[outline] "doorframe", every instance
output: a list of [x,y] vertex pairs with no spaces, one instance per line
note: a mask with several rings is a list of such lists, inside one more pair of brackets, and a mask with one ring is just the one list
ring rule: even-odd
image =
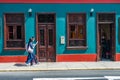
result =
[[[98,16],[100,14],[114,14],[114,16],[116,15],[115,12],[100,12],[96,13],[96,29],[97,35],[96,36],[97,40],[96,38],[97,42],[96,40],[97,44],[96,43],[97,48],[96,46],[97,52],[97,59],[95,60],[100,61],[101,57],[100,56],[99,49],[100,51],[99,42],[100,42],[99,39],[100,41],[99,36],[99,29]],[[115,29],[114,28],[115,32],[114,30],[115,34],[114,32],[115,39],[114,44],[115,42],[114,46],[115,44],[114,48],[115,46],[115,52],[114,50],[115,53],[112,55],[114,55],[113,62],[114,60],[115,62],[116,49],[116,17],[114,17],[114,27]]]
[[[38,19],[37,18],[39,14],[53,14],[55,16],[55,20],[54,25],[55,23],[55,30],[54,28],[55,33],[55,35],[54,33],[55,37],[54,41],[55,41],[54,45],[55,49],[54,47],[55,51],[55,58],[54,62],[56,62],[56,13],[50,12],[37,12],[36,15],[36,20],[35,18],[36,22],[36,39],[38,42]],[[39,53],[38,55],[39,50],[39,46],[37,44],[36,49],[37,49],[36,51],[37,53],[36,54],[39,61]],[[39,45],[39,42],[38,43]]]

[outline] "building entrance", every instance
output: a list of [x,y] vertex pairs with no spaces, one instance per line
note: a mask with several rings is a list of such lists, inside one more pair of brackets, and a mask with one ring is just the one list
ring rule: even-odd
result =
[[115,16],[116,15],[112,14],[107,13],[109,14],[103,13],[105,14],[102,13],[100,14],[98,14],[97,19],[97,32],[98,30],[97,35],[97,59],[100,60],[114,60],[115,56]]
[[56,31],[55,26],[55,14],[50,14],[46,13],[48,14],[38,14],[37,17],[37,29],[36,27],[37,35],[37,39],[39,43],[38,42],[37,50],[37,54],[39,58],[39,61],[42,62],[53,62],[56,60],[56,56],[55,52],[56,54],[55,47],[56,43],[55,38],[55,29]]

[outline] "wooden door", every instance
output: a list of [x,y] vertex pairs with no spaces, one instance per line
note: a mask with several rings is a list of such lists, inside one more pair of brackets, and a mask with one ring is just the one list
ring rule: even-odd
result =
[[42,24],[38,26],[38,40],[39,44],[38,47],[38,51],[39,61],[42,62],[54,62],[55,60],[55,55],[56,57],[55,52],[55,25],[46,24]]
[[47,37],[47,61],[50,62],[54,62],[55,60],[56,55],[55,54],[55,42],[56,44],[55,39],[55,25],[47,25],[47,34],[45,35],[49,35]]
[[[98,45],[97,43],[98,47],[98,48],[97,52],[98,50],[97,60],[102,60],[102,55],[101,57],[102,53],[101,40],[102,30],[104,30],[106,28],[108,27],[105,27],[105,25],[109,27],[108,28],[111,30],[109,31],[108,32],[109,34],[110,32],[110,46],[109,44],[110,49],[110,53],[109,54],[110,58],[108,59],[113,60],[115,59],[115,28],[113,23],[111,24],[99,24],[98,31],[98,35],[97,33],[98,37]],[[106,31],[105,34],[106,33],[107,33]],[[107,37],[109,37],[108,35]],[[108,41],[108,39],[106,40]],[[106,35],[107,35],[108,34],[106,34]],[[109,42],[108,42],[108,43],[109,43]]]
[[101,43],[100,45],[101,41],[101,28],[98,23],[99,28],[98,26],[97,31],[97,60],[99,61],[101,58]]
[[115,28],[114,24],[110,24],[110,28],[111,26],[110,30],[111,34],[110,32],[111,42],[111,60],[115,60],[115,39],[116,41],[115,36]]

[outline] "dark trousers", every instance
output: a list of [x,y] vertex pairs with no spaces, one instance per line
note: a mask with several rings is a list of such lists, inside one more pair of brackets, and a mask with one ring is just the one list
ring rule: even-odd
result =
[[28,53],[28,54],[26,62],[27,64],[31,63],[32,66],[33,57],[35,57],[31,54],[33,53]]
[[106,48],[104,46],[102,49],[102,58],[106,58]]
[[38,63],[36,55],[33,53],[29,53],[27,57],[27,62],[26,60],[27,65],[29,63],[31,63],[32,66],[34,61],[36,64]]
[[32,54],[33,58],[31,64],[32,66],[33,64],[34,61],[36,64],[38,63],[36,55],[33,53]]

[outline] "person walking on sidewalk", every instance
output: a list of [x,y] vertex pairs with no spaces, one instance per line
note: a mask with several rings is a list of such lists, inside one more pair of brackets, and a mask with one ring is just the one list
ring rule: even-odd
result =
[[[34,60],[35,64],[38,64],[38,61],[34,51],[35,46],[37,45],[38,41],[35,43],[34,44],[35,38],[33,36],[31,39],[32,41],[33,53],[32,52],[33,59],[32,63]],[[33,66],[33,63],[32,64]]]
[[[31,48],[30,43],[32,42],[31,38],[30,38],[28,43],[26,45],[26,51],[28,54],[27,59],[25,63],[27,64],[25,65],[30,65],[30,62],[32,64],[33,57],[31,53],[33,51],[28,50]],[[31,50],[32,50],[33,49],[31,49]]]
[[30,65],[28,64],[33,65],[33,60],[37,65],[38,63],[37,59],[34,53],[34,49],[36,45],[38,42],[36,42],[36,44],[33,43],[35,39],[34,38],[33,36],[32,38],[30,38],[28,43],[26,47],[27,47],[26,51],[28,52],[28,56],[26,61],[26,65]]

